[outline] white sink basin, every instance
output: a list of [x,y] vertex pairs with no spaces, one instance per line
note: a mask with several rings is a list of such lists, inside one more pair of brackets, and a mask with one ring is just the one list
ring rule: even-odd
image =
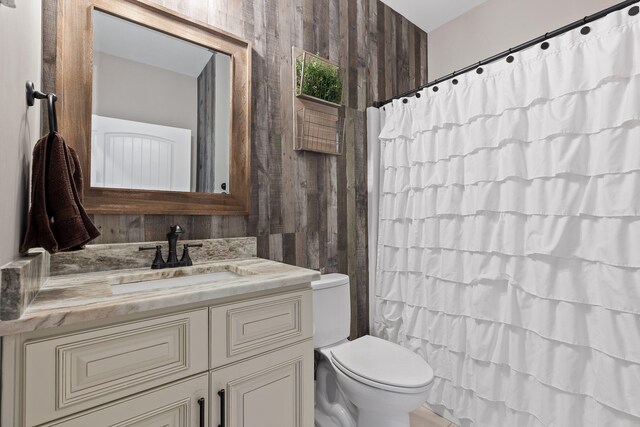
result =
[[227,270],[187,276],[183,276],[129,283],[123,284],[111,285],[112,294],[117,295],[138,292],[142,292],[173,288],[178,287],[182,287],[220,282],[241,277],[239,274]]

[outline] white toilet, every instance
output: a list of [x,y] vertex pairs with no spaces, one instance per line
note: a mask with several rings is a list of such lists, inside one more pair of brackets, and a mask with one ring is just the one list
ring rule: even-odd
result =
[[352,341],[347,341],[350,331],[350,289],[348,276],[341,274],[326,274],[318,281],[312,282],[314,319],[314,344],[317,354],[315,421],[316,427],[410,427],[409,414],[426,401],[426,393],[433,378],[433,370],[420,356],[401,346],[372,336],[365,336]]

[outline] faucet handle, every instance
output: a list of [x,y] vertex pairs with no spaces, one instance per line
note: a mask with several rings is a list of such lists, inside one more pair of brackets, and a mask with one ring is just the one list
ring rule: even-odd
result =
[[193,264],[189,254],[189,248],[192,247],[201,247],[204,245],[201,243],[199,244],[184,244],[183,247],[183,254],[180,260],[180,264],[183,266],[192,266]]
[[165,263],[165,262],[162,256],[161,245],[155,245],[157,246],[150,247],[146,247],[140,246],[138,251],[155,250],[156,251],[154,260],[153,260],[151,268],[153,269],[157,269],[162,268],[162,267]]

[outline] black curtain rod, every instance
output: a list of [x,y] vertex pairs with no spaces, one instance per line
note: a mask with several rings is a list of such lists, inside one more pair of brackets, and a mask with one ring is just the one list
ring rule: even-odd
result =
[[[640,1],[640,0],[627,0],[617,4],[560,28],[502,52],[454,72],[444,76],[417,88],[408,91],[384,101],[377,101],[373,103],[374,107],[379,108],[397,99],[403,98],[414,94],[422,90],[474,70],[483,65],[485,65],[548,40],[606,16],[611,13],[625,8]],[[630,10],[630,15],[636,15],[639,11],[637,6]]]

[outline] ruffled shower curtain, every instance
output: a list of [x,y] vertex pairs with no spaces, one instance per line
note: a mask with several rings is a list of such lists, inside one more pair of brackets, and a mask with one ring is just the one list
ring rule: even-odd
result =
[[439,85],[437,92],[431,87],[406,103],[397,100],[386,106],[381,134],[379,221],[373,328],[374,334],[405,346],[424,356],[436,373],[427,402],[446,407],[466,425],[494,427],[623,427],[640,426],[640,16],[631,16],[626,9],[589,24],[590,32],[576,30],[548,41],[548,49],[537,46],[513,55],[515,61],[502,60]]

